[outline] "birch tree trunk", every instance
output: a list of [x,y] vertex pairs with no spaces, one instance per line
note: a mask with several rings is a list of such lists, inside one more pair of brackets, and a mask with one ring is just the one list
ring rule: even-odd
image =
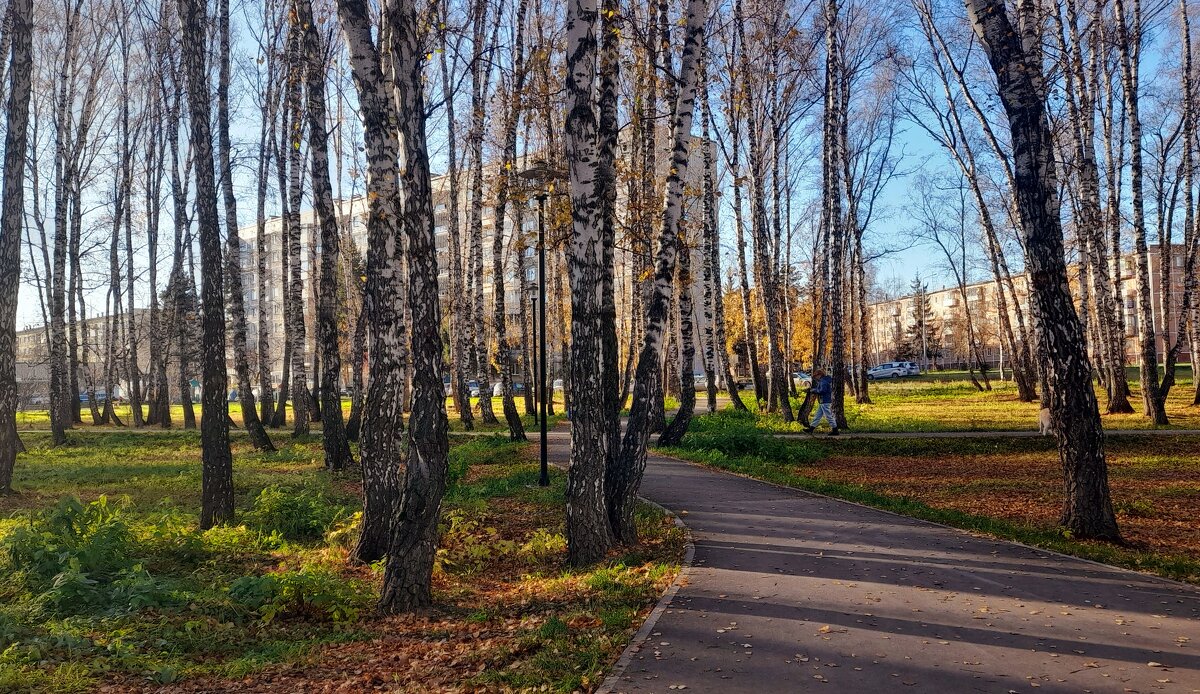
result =
[[1052,137],[1039,84],[1041,66],[1030,62],[1021,36],[1010,23],[1003,0],[965,0],[970,21],[982,43],[998,82],[998,90],[1012,133],[1015,187],[1030,276],[1031,298],[1039,318],[1040,348],[1047,354],[1051,368],[1050,410],[1064,472],[1065,504],[1060,522],[1078,538],[1120,540],[1109,491],[1102,430],[1081,328],[1067,284]]
[[565,126],[572,222],[567,258],[571,298],[571,335],[569,365],[570,397],[569,410],[572,420],[572,451],[568,470],[566,528],[569,564],[576,566],[591,564],[603,558],[614,540],[606,517],[605,494],[607,449],[609,445],[608,414],[602,374],[603,345],[602,310],[604,243],[601,195],[604,183],[600,180],[598,119],[593,95],[596,76],[598,0],[569,0],[566,18],[566,71],[567,113]]
[[446,137],[449,197],[447,211],[450,307],[450,352],[452,391],[455,408],[465,431],[472,431],[474,425],[466,374],[466,366],[471,350],[465,326],[466,315],[469,304],[463,286],[462,246],[460,224],[460,172],[457,151],[457,124],[455,112],[455,96],[449,65],[447,36],[449,32],[449,0],[441,2],[441,50],[439,56],[447,123]]
[[202,324],[202,394],[203,414],[201,424],[202,472],[202,499],[200,527],[204,529],[233,519],[234,508],[232,466],[226,410],[227,387],[220,237],[210,122],[209,87],[207,78],[205,49],[208,25],[205,0],[180,0],[180,7],[183,55],[187,78],[191,136],[191,145],[195,153],[196,201],[201,250],[203,319]]
[[[276,415],[273,383],[270,330],[272,322],[267,302],[269,278],[266,203],[272,158],[275,152],[276,105],[277,104],[274,43],[264,51],[266,89],[263,98],[258,155],[256,197],[256,233],[255,237],[256,287],[258,300],[257,319],[257,338],[256,343],[258,380],[260,391],[260,422],[266,426],[273,426]],[[264,16],[264,25],[269,22],[269,16]],[[286,404],[281,401],[279,407],[283,408]]]
[[[700,94],[702,120],[702,139],[705,149],[703,154],[704,172],[704,226],[707,282],[705,303],[709,312],[713,343],[713,371],[720,374],[735,410],[746,411],[746,407],[741,398],[737,382],[732,376],[726,338],[724,295],[722,288],[720,254],[720,233],[716,197],[716,176],[709,134],[713,121],[707,89],[701,89]],[[709,389],[710,411],[715,410],[716,386],[715,378],[709,376]],[[706,68],[701,78],[701,84],[708,84]],[[707,60],[701,66],[707,67]]]
[[[701,54],[707,10],[706,0],[689,0],[686,8],[685,33],[679,76],[679,85],[672,111],[672,159],[666,185],[661,229],[656,258],[653,293],[648,308],[648,319],[639,355],[632,402],[618,466],[607,477],[608,516],[615,537],[622,542],[632,544],[638,540],[633,514],[645,465],[648,434],[649,388],[652,381],[659,380],[664,331],[672,298],[683,211],[684,184],[689,168],[689,147],[698,77],[697,63]],[[576,399],[583,398],[576,388]]]
[[[1165,425],[1169,423],[1159,392],[1158,362],[1151,292],[1149,262],[1144,206],[1141,120],[1139,112],[1139,65],[1142,34],[1140,0],[1132,1],[1133,26],[1131,31],[1127,20],[1124,0],[1113,0],[1117,27],[1117,44],[1121,70],[1124,101],[1124,115],[1129,127],[1130,154],[1129,164],[1132,220],[1136,265],[1140,377],[1145,415],[1156,425]],[[1114,251],[1119,257],[1119,247],[1114,247]]]
[[[181,173],[179,158],[180,144],[179,139],[183,94],[178,94],[171,101],[167,125],[168,149],[171,153],[171,186],[174,226],[174,245],[171,274],[168,283],[168,295],[171,315],[169,335],[177,343],[177,363],[176,384],[179,391],[185,429],[196,429],[196,424],[189,374],[192,347],[188,342],[186,326],[197,316],[184,316],[188,309],[183,300],[191,295],[184,288],[185,279],[184,265],[185,243],[190,243],[187,185],[184,180],[189,175],[190,161],[186,162]],[[171,426],[169,397],[160,425],[165,429]],[[174,81],[177,85],[183,83],[171,57]]]
[[824,124],[824,195],[827,212],[825,216],[829,231],[828,244],[829,279],[827,301],[831,317],[830,326],[830,366],[833,388],[831,409],[839,428],[846,426],[844,407],[845,365],[845,347],[844,324],[841,318],[843,311],[843,278],[845,231],[842,215],[842,187],[840,172],[840,146],[839,123],[841,118],[839,97],[841,71],[837,32],[840,11],[838,0],[828,0],[824,9],[826,58],[825,77],[826,90]]
[[[470,134],[470,144],[472,152],[470,230],[471,260],[472,267],[470,275],[473,286],[473,309],[474,359],[479,396],[480,417],[483,423],[489,425],[499,424],[492,405],[491,369],[489,355],[489,342],[485,318],[485,300],[483,290],[483,214],[484,200],[483,185],[485,110],[491,71],[490,61],[484,58],[484,49],[489,3],[484,0],[477,0],[474,34],[475,38],[472,79],[472,122]],[[502,235],[502,220],[493,219],[493,232]],[[496,22],[499,26],[501,11],[497,9]]]
[[599,80],[597,124],[597,142],[599,159],[597,169],[597,194],[601,207],[602,262],[601,271],[601,360],[600,364],[608,442],[606,448],[605,471],[616,464],[621,432],[620,415],[623,399],[618,371],[619,357],[619,342],[617,334],[616,284],[615,269],[617,174],[615,162],[618,143],[618,86],[620,74],[619,42],[622,23],[617,0],[601,0],[599,55]]
[[[222,190],[227,241],[226,275],[228,284],[229,310],[229,321],[232,332],[232,345],[238,384],[238,398],[243,418],[243,424],[253,445],[260,451],[275,451],[274,447],[259,417],[251,384],[250,365],[247,352],[247,333],[241,265],[241,243],[238,233],[237,211],[230,152],[231,148],[229,129],[229,89],[231,66],[231,55],[229,31],[229,0],[218,0],[217,28],[219,47],[218,61],[217,112],[218,164],[220,170],[220,185]],[[263,304],[260,294],[260,311]],[[133,358],[130,364],[137,364]]]
[[[286,426],[287,405],[289,401],[294,344],[291,332],[294,328],[293,307],[290,290],[290,242],[292,217],[290,203],[290,170],[292,163],[292,135],[290,121],[291,108],[287,101],[292,73],[290,52],[285,53],[284,65],[288,68],[280,87],[279,106],[279,130],[278,143],[273,139],[271,144],[276,156],[276,171],[281,223],[278,243],[280,255],[279,292],[281,296],[284,339],[281,363],[280,393],[272,427],[279,428]],[[294,416],[296,407],[294,402],[292,408]],[[290,51],[290,39],[287,44]]]
[[393,519],[380,605],[383,612],[392,613],[430,606],[432,601],[431,584],[437,537],[437,524],[448,471],[448,428],[442,379],[442,346],[439,332],[440,310],[432,193],[426,139],[422,32],[412,0],[389,0],[385,7],[388,27],[390,66],[395,76],[396,114],[402,145],[401,156],[402,232],[407,241],[409,266],[408,303],[411,308],[411,355],[413,367],[412,412],[407,437],[405,473]]
[[351,69],[364,122],[363,140],[367,156],[368,173],[367,262],[363,321],[371,326],[366,402],[359,447],[363,473],[364,515],[359,540],[351,555],[356,562],[371,563],[385,557],[392,537],[391,524],[399,491],[398,482],[404,435],[402,365],[403,341],[407,338],[401,305],[403,282],[403,240],[400,233],[400,207],[398,183],[399,159],[398,123],[390,95],[393,85],[390,75],[385,75],[381,56],[373,39],[370,13],[366,0],[338,0],[338,12],[349,53]]
[[[1180,0],[1177,11],[1180,31],[1181,59],[1180,71],[1182,147],[1176,184],[1179,178],[1183,179],[1184,232],[1183,289],[1175,315],[1171,315],[1172,284],[1169,272],[1173,242],[1170,221],[1160,227],[1160,304],[1163,314],[1163,333],[1166,352],[1163,379],[1160,385],[1156,409],[1165,409],[1165,403],[1175,383],[1175,369],[1177,360],[1188,334],[1188,326],[1192,319],[1198,283],[1196,263],[1198,254],[1196,208],[1193,196],[1195,177],[1194,167],[1196,141],[1194,80],[1188,0]],[[1168,329],[1174,317],[1174,338]]]
[[146,174],[145,187],[149,298],[149,351],[150,381],[147,423],[151,425],[162,424],[164,412],[170,405],[166,374],[166,357],[163,341],[162,314],[159,301],[158,277],[157,270],[159,254],[160,216],[165,154],[161,132],[164,126],[162,93],[156,89],[151,109],[151,116],[146,144]]
[[311,0],[296,0],[297,14],[304,31],[301,38],[305,64],[308,129],[313,202],[320,230],[321,245],[317,319],[317,328],[322,366],[320,396],[322,400],[321,417],[326,469],[341,470],[352,459],[344,425],[339,384],[341,369],[339,338],[337,270],[340,257],[340,234],[333,202],[333,193],[329,170],[328,135],[326,128],[325,68],[324,49],[313,17]]
[[[513,397],[512,374],[514,367],[511,348],[507,334],[507,301],[504,260],[505,254],[505,226],[508,202],[516,156],[516,142],[526,70],[524,55],[524,26],[528,0],[520,0],[514,20],[515,32],[512,54],[513,77],[502,123],[503,146],[501,160],[495,181],[496,186],[493,231],[492,256],[493,318],[495,332],[503,409],[511,441],[526,441],[523,425]],[[523,231],[518,227],[514,227],[512,233],[514,237]],[[492,395],[490,390],[486,393],[481,392],[481,400]],[[518,275],[518,282],[524,282],[523,278]]]
[[[302,200],[303,160],[301,154],[301,143],[304,129],[302,110],[303,55],[300,29],[291,25],[288,38],[288,62],[289,66],[288,85],[285,108],[288,112],[289,131],[287,135],[288,169],[287,193],[288,197],[288,214],[285,220],[285,251],[289,256],[290,277],[285,278],[288,287],[288,302],[290,306],[291,382],[294,437],[307,436],[312,415],[307,376],[305,311],[302,268],[300,207]],[[310,264],[310,270],[314,273],[317,269]]]
[[678,239],[679,251],[676,273],[677,277],[680,335],[678,352],[680,389],[680,406],[676,414],[658,439],[658,446],[674,446],[679,444],[686,433],[694,412],[696,401],[693,365],[695,357],[695,339],[693,299],[691,292],[692,279],[691,266],[691,251],[684,237]]
[[[1084,71],[1075,1],[1066,2],[1067,15],[1065,26],[1056,33],[1070,36],[1063,52],[1068,56],[1064,71],[1064,95],[1074,127],[1069,128],[1076,162],[1080,202],[1078,232],[1081,236],[1081,246],[1086,250],[1095,297],[1098,339],[1097,347],[1104,376],[1108,413],[1133,412],[1127,400],[1124,371],[1123,330],[1120,335],[1113,314],[1120,310],[1119,295],[1114,297],[1113,288],[1108,279],[1109,264],[1107,246],[1103,234],[1104,225],[1100,194],[1100,181],[1095,149],[1095,97]],[[1064,24],[1060,13],[1055,13],[1059,25]]]
[[28,136],[28,118],[33,68],[32,54],[33,14],[32,0],[10,0],[8,13],[11,23],[11,49],[4,157],[2,204],[0,211],[0,495],[12,493],[12,478],[17,452],[23,449],[16,430],[17,389],[15,360],[17,295],[20,276],[20,246],[24,215],[24,181]]

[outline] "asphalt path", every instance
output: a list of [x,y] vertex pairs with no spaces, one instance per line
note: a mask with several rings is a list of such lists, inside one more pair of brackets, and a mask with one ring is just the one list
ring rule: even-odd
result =
[[[1001,541],[812,494],[783,488],[656,455],[650,457],[641,491],[644,497],[677,513],[690,529],[695,547],[694,564],[684,570],[677,589],[629,649],[606,689],[621,692],[1074,692],[1200,692],[1200,591],[1191,586]],[[562,465],[569,459],[569,435],[561,429],[551,436],[551,459]]]

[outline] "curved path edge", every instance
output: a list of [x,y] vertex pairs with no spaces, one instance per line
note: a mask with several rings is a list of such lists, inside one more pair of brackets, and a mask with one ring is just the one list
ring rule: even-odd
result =
[[641,651],[641,646],[652,633],[658,621],[669,607],[679,590],[683,586],[693,566],[695,554],[695,547],[690,529],[678,514],[655,502],[643,497],[638,497],[645,503],[658,509],[671,517],[676,527],[682,529],[687,535],[684,558],[679,571],[675,578],[667,588],[641,626],[633,635],[616,662],[609,670],[608,674],[597,690],[597,694],[608,694],[616,691],[621,678],[637,653]]

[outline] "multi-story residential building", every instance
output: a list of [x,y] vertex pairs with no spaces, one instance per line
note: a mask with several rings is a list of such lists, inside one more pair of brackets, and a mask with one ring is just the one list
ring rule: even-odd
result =
[[[29,326],[16,333],[16,360],[18,367],[19,394],[22,399],[33,398],[40,401],[49,394],[49,334],[46,326]],[[101,315],[89,317],[77,325],[79,370],[78,377],[81,388],[103,388],[104,367],[111,317]],[[127,319],[123,317],[115,347],[118,363],[114,396],[124,393],[127,386],[127,378],[125,373],[128,344],[136,344],[140,369],[144,374],[149,368],[149,313],[147,309],[136,309],[133,343],[127,337]]]
[[[247,225],[237,231],[242,244],[241,263],[248,328],[248,349],[258,350],[258,311],[267,311],[269,353],[276,385],[282,377],[283,302],[287,289],[280,276],[284,219],[275,216],[266,221],[265,241],[269,279],[265,296],[257,296],[256,224]],[[502,224],[505,276],[505,308],[512,338],[523,301],[528,304],[538,283],[537,248],[538,209],[536,200],[514,195]],[[435,234],[443,315],[447,315],[450,307],[449,230],[451,207],[449,177],[443,174],[432,179]],[[308,268],[320,255],[319,228],[315,213],[311,209],[300,213],[300,238],[304,292],[303,308],[306,318],[306,364],[312,364],[316,305]],[[367,246],[367,199],[361,195],[347,200],[334,201],[339,225],[359,255],[364,257]],[[493,207],[489,198],[482,209],[483,244],[482,283],[485,322],[491,323],[493,314],[493,244],[497,227]],[[629,291],[636,263],[628,246],[616,249],[614,262],[617,275],[617,305],[628,310],[632,303]],[[457,204],[464,273],[471,273],[469,250],[470,199],[466,176],[462,176]],[[702,296],[702,257],[698,248],[693,251],[693,301],[697,308],[696,329],[698,336],[705,326],[699,309]],[[702,188],[702,151],[694,146],[689,167],[687,188],[695,192]],[[517,277],[515,226],[518,218],[525,251],[524,277]],[[625,186],[618,186],[617,219],[624,219],[626,202]],[[689,212],[699,214],[700,209],[693,196],[689,195]],[[548,326],[552,341],[563,326]],[[668,161],[666,150],[660,158],[664,175]],[[630,334],[626,324],[617,327],[624,336]],[[491,184],[490,179],[485,179],[485,195]],[[547,267],[550,282],[554,267]],[[518,161],[518,170],[527,163]],[[564,277],[563,289],[569,291]]]
[[[989,280],[970,284],[966,288],[967,302],[962,302],[962,293],[957,286],[929,290],[927,294],[930,322],[939,332],[942,353],[937,363],[948,366],[965,365],[969,360],[965,321],[969,310],[979,338],[983,358],[993,367],[1007,362],[1011,358],[1001,349],[999,309],[996,284]],[[870,357],[874,363],[892,359],[905,334],[917,320],[917,301],[911,295],[870,304],[868,308]],[[1150,279],[1154,328],[1159,356],[1164,355],[1177,336],[1177,315],[1183,292],[1185,247],[1176,245],[1172,250],[1169,300],[1171,305],[1164,316],[1161,291],[1163,275],[1158,247],[1150,248]],[[1136,257],[1132,253],[1123,255],[1120,261],[1122,306],[1125,324],[1125,348],[1127,363],[1136,363],[1140,350],[1138,327]],[[1028,278],[1018,274],[1013,280],[1020,307],[1030,328],[1033,320],[1030,312]],[[1077,266],[1069,268],[1071,288],[1078,310],[1081,304]],[[1180,352],[1181,362],[1190,359],[1190,347],[1185,337]],[[1008,295],[1010,320],[1016,333],[1016,307]]]

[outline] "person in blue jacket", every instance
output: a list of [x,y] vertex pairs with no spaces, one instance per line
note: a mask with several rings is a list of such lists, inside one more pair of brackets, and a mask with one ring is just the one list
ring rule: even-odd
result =
[[803,429],[808,433],[813,433],[823,417],[831,427],[830,435],[835,436],[839,434],[837,423],[831,411],[832,389],[832,378],[822,369],[817,369],[814,373],[813,387],[807,390],[817,396],[818,405],[810,424]]

